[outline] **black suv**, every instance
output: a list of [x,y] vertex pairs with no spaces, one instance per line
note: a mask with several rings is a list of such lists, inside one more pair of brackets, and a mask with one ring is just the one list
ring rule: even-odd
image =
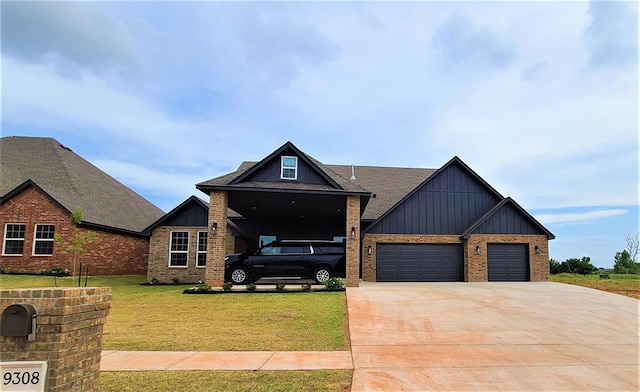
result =
[[329,241],[305,241],[295,240],[287,241],[283,240],[269,243],[258,250],[253,254],[233,254],[225,256],[225,279],[233,284],[244,284],[253,282],[264,277],[289,277],[310,278],[321,284],[334,276],[345,277],[345,252],[344,243]]

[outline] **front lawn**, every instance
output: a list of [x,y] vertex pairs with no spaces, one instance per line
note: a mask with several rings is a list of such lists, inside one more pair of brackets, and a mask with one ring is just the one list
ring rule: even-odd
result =
[[581,275],[577,274],[562,273],[560,274],[551,275],[551,281],[562,283],[573,284],[605,291],[628,296],[633,298],[640,299],[640,275],[622,274],[609,274],[609,279],[600,278],[600,274]]
[[[348,350],[349,346],[345,296],[344,292],[323,292],[276,294],[186,295],[181,292],[190,285],[139,286],[145,280],[145,276],[119,276],[115,277],[89,277],[88,286],[111,286],[113,296],[112,307],[104,329],[103,346],[104,350],[199,351],[271,351]],[[0,285],[1,289],[39,287],[53,287],[54,277],[19,275],[0,275]],[[58,287],[77,286],[77,281],[68,277],[56,279]]]
[[99,381],[99,388],[101,392],[143,392],[147,391],[160,392],[191,391],[252,391],[256,392],[273,391],[344,392],[350,390],[352,371],[348,370],[320,370],[316,371],[177,371],[155,372],[102,372]]

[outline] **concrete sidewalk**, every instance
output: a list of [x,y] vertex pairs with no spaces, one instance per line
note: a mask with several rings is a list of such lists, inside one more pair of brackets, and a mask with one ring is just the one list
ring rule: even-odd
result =
[[244,351],[193,352],[133,351],[103,351],[100,371],[147,371],[180,370],[317,370],[330,370],[353,369],[351,351]]

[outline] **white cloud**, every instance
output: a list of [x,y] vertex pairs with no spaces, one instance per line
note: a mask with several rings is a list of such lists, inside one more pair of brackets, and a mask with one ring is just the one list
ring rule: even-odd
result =
[[595,220],[621,215],[628,213],[628,210],[622,209],[610,209],[606,210],[599,210],[586,212],[574,213],[544,214],[534,216],[543,224],[578,223],[589,223]]

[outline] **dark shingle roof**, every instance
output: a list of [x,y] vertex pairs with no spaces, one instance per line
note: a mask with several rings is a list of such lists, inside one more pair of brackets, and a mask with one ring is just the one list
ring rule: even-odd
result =
[[18,137],[0,137],[0,195],[3,203],[6,195],[30,179],[67,210],[72,211],[78,207],[82,209],[84,223],[140,233],[150,224],[163,215],[162,211],[145,199],[52,138]]
[[[354,190],[370,192],[376,195],[369,200],[361,219],[368,220],[373,220],[379,217],[430,176],[437,169],[407,168],[364,166],[353,166],[356,181],[351,181],[352,165],[326,165],[314,159],[309,158],[339,185]],[[207,181],[200,184],[223,186],[227,184],[254,166],[257,162],[244,161],[236,171]],[[248,187],[264,187],[271,186],[278,183],[260,184],[252,182],[244,185]],[[311,184],[299,184],[302,190],[306,186]],[[242,186],[241,183],[235,186]]]
[[[365,166],[353,166],[353,172],[356,178],[354,182],[363,188],[369,191],[373,194],[362,216],[362,220],[373,220],[379,217],[394,205],[436,171],[435,169],[412,168],[384,167]],[[329,170],[343,177],[350,178],[352,173],[352,165],[325,165]]]

